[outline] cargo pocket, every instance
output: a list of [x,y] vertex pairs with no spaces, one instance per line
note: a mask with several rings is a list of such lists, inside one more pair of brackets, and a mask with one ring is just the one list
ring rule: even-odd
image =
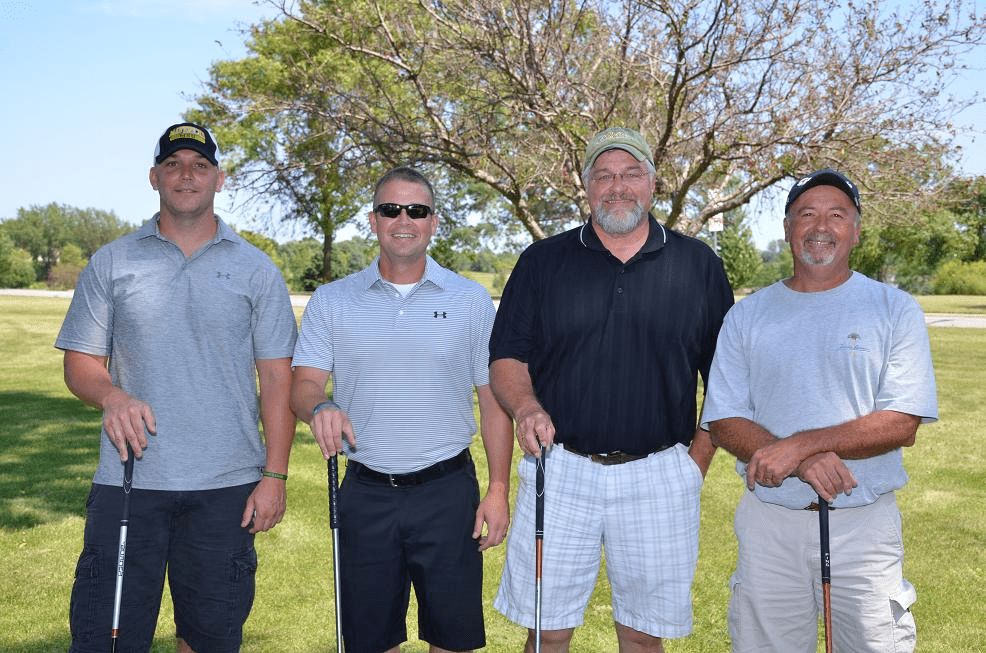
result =
[[232,610],[230,626],[231,632],[238,630],[246,620],[251,610],[255,592],[255,579],[258,563],[256,548],[252,547],[233,556],[231,560],[231,569],[230,588],[231,592],[230,603]]
[[895,646],[894,653],[906,653],[914,651],[916,643],[916,627],[913,615],[910,610],[911,606],[915,603],[917,598],[915,589],[906,579],[902,579],[898,591],[890,596],[890,604],[893,620],[893,638]]
[[75,580],[72,589],[70,607],[70,627],[74,639],[81,643],[87,643],[93,641],[96,636],[96,625],[98,616],[99,564],[99,556],[96,551],[89,549],[84,549],[78,560],[75,571]]

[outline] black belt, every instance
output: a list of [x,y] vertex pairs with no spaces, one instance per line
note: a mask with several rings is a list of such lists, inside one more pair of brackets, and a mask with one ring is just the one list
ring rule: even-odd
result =
[[567,443],[562,443],[562,447],[567,451],[576,455],[587,458],[594,462],[604,465],[617,465],[642,459],[648,456],[665,450],[671,448],[673,444],[664,445],[649,453],[637,455],[619,451],[615,451],[607,453],[586,453],[575,449]]
[[347,461],[347,473],[355,473],[357,478],[379,482],[394,487],[406,487],[419,485],[439,478],[462,468],[472,460],[469,449],[465,449],[459,454],[452,458],[441,461],[423,469],[405,474],[392,474],[379,472],[353,460]]

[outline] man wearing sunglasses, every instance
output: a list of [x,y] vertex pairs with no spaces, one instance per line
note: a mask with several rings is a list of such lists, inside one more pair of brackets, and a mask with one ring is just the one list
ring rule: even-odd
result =
[[[494,398],[488,384],[487,349],[495,312],[490,295],[478,284],[441,267],[425,252],[438,226],[432,186],[421,173],[411,168],[398,168],[385,173],[376,186],[369,223],[381,246],[379,256],[367,269],[318,288],[307,305],[293,362],[292,408],[310,427],[326,459],[341,452],[349,458],[339,497],[342,631],[347,653],[396,652],[407,638],[405,621],[411,585],[418,600],[418,637],[430,644],[430,652],[473,650],[485,646],[482,600],[482,551],[503,541],[509,521],[508,491],[512,449],[511,422]],[[482,501],[469,448],[476,429],[473,411],[473,388],[479,400],[481,430],[489,468],[489,487]],[[331,375],[333,400],[327,402],[325,390]]]

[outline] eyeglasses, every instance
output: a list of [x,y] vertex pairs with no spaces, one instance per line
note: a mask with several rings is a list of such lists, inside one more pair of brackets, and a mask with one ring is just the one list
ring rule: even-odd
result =
[[642,171],[634,171],[632,172],[628,172],[612,174],[600,174],[592,177],[591,180],[596,183],[607,185],[611,183],[617,178],[621,179],[624,182],[631,184],[639,181],[646,177],[649,173]]
[[414,220],[422,219],[428,217],[432,212],[432,208],[426,205],[420,204],[414,204],[404,205],[393,203],[383,203],[378,205],[374,208],[374,212],[386,218],[397,218],[403,210],[407,213],[408,217]]

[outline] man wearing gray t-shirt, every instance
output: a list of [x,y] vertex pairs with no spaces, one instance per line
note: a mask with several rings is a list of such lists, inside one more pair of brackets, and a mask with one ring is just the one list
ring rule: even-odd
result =
[[917,593],[902,575],[903,557],[901,519],[894,493],[907,482],[901,449],[914,443],[918,425],[938,419],[936,390],[927,332],[920,306],[909,294],[851,271],[848,258],[860,235],[861,203],[857,186],[837,170],[821,169],[799,180],[788,194],[784,220],[785,236],[794,257],[794,276],[763,289],[737,303],[726,316],[717,345],[701,424],[710,430],[713,442],[737,456],[737,469],[749,489],[736,509],[735,526],[739,549],[736,571],[730,582],[729,630],[734,651],[815,652],[818,614],[823,602],[819,531],[819,498],[831,503],[830,524],[832,637],[835,651],[913,651],[917,631],[910,610]]
[[72,653],[104,653],[110,646],[117,565],[117,538],[123,500],[123,461],[135,455],[118,643],[122,652],[149,651],[154,635],[166,572],[172,593],[178,653],[234,653],[240,649],[243,625],[252,606],[257,559],[253,534],[275,527],[285,511],[285,481],[296,421],[289,408],[290,362],[297,330],[288,292],[279,270],[267,256],[238,236],[214,212],[214,197],[224,182],[215,141],[206,129],[190,122],[170,126],[158,140],[148,180],[160,199],[160,211],[137,230],[97,250],[82,273],[55,346],[64,351],[65,383],[86,404],[103,410],[99,463],[88,500],[83,552],[78,561],[71,601]]

